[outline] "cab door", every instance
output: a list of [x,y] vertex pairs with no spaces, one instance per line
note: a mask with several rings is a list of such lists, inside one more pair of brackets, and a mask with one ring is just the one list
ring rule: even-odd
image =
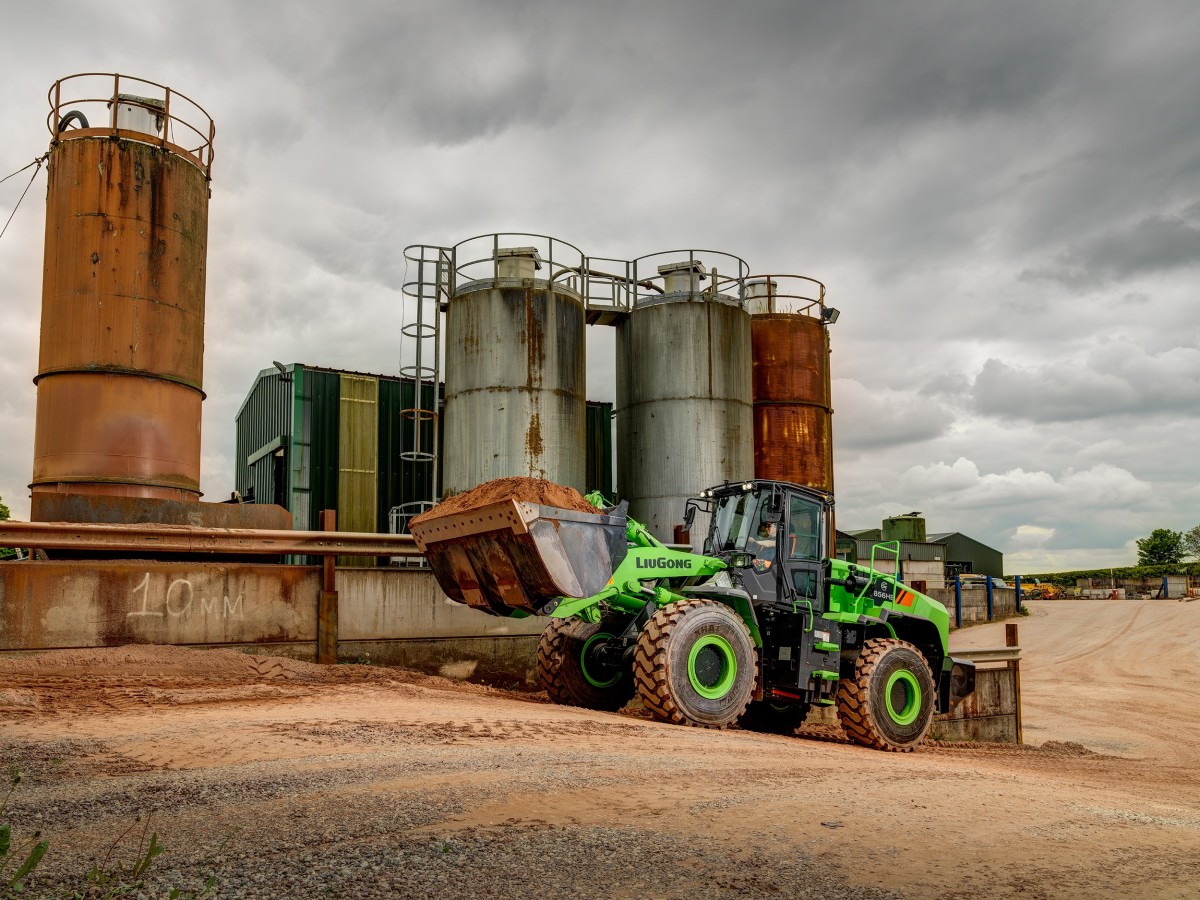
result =
[[784,583],[783,595],[798,608],[810,609],[814,616],[824,612],[823,596],[823,509],[820,503],[798,494],[789,494],[787,501],[786,527],[783,531],[779,555]]

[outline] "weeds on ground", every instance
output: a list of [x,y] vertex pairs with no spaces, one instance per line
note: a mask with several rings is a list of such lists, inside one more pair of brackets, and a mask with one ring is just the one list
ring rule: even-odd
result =
[[[112,858],[116,849],[136,827],[136,822],[113,842],[103,860],[96,861],[85,877],[88,885],[84,892],[73,892],[70,900],[110,900],[138,892],[145,886],[145,876],[153,861],[167,849],[157,841],[157,832],[150,832],[148,840],[149,823],[148,819],[142,827],[133,861],[129,864]],[[216,849],[199,864],[201,884],[195,888],[169,887],[168,900],[205,900],[216,896],[217,879],[213,866],[216,857],[241,829],[237,829],[228,835]]]
[[16,764],[8,767],[9,785],[0,804],[0,892],[0,896],[6,898],[19,896],[25,890],[25,880],[40,863],[48,849],[49,841],[41,839],[41,832],[36,832],[14,848],[12,844],[12,828],[5,818],[8,803],[21,780],[21,774]]
[[[133,861],[126,862],[114,857],[119,847],[135,828],[140,818],[113,841],[102,859],[97,859],[84,877],[86,885],[83,891],[74,891],[68,896],[73,900],[109,900],[135,894],[144,887],[146,874],[154,862],[166,849],[158,840],[156,832],[150,832],[149,819],[142,825]],[[5,819],[8,803],[22,779],[18,766],[12,764],[8,769],[9,784],[0,802],[0,900],[12,900],[25,894],[27,880],[42,861],[50,846],[39,830],[13,847],[12,827]],[[195,888],[169,887],[168,900],[205,900],[216,896],[217,879],[213,867],[215,858],[238,833],[238,829],[228,835],[216,849],[200,863],[201,885]]]

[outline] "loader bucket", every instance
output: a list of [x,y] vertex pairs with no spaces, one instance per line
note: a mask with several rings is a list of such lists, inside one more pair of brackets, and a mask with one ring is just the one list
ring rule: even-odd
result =
[[439,517],[436,511],[410,527],[419,548],[424,552],[439,586],[450,598],[492,614],[508,616],[517,611],[539,615],[546,604],[561,597],[588,597],[600,591],[627,553],[626,516],[591,514],[512,499]]

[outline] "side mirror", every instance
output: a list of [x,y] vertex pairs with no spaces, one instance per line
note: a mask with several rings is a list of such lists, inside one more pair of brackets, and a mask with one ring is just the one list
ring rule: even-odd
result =
[[692,525],[695,517],[696,507],[689,502],[686,506],[684,520],[684,529],[690,531]]
[[753,555],[743,552],[738,552],[730,555],[727,567],[740,569],[749,568],[753,563]]

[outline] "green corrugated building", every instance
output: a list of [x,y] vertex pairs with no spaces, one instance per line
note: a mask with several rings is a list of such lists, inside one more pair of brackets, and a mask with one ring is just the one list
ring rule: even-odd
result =
[[[435,424],[429,416],[401,415],[415,407],[415,383],[409,379],[296,364],[261,370],[236,416],[236,491],[259,502],[279,504],[291,512],[295,530],[318,530],[320,510],[337,509],[339,530],[387,533],[392,528],[392,510],[418,511],[414,504],[441,496],[440,478],[435,486],[435,465],[413,458],[415,418],[420,418],[422,452],[432,449]],[[611,403],[587,403],[587,489],[612,494]],[[426,383],[423,409],[433,408],[434,385]],[[441,458],[443,429],[438,429],[438,454]]]
[[945,545],[945,566],[948,579],[957,574],[976,574],[1003,577],[1003,553],[964,534],[957,532],[928,534],[926,541]]

